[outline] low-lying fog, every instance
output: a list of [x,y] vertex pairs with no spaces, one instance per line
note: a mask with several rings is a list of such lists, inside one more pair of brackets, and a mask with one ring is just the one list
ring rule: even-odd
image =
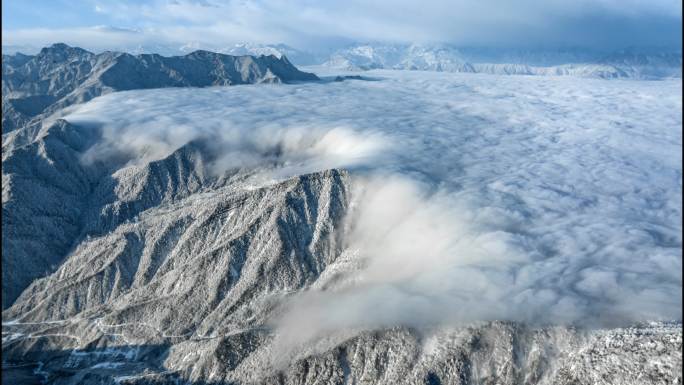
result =
[[642,320],[681,319],[682,80],[652,82],[387,71],[372,71],[363,75],[376,79],[273,86],[268,85],[194,89],[169,89],[123,92],[100,97],[74,110],[65,118],[76,124],[102,126],[104,139],[84,156],[84,162],[125,154],[132,166],[165,156],[192,140],[205,140],[213,153],[212,172],[219,174],[233,167],[263,167],[271,179],[333,167],[348,167],[356,176],[355,201],[347,242],[366,263],[352,282],[327,291],[311,291],[291,299],[288,310],[276,323],[285,338],[299,342],[332,329],[406,324],[415,326],[497,319],[545,323],[587,323],[593,325],[620,325]]

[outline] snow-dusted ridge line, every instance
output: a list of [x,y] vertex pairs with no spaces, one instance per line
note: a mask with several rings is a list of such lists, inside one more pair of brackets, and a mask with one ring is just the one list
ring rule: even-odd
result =
[[443,44],[439,45],[399,44],[392,45],[382,44],[359,44],[336,51],[322,65],[334,68],[355,71],[377,69],[394,69],[494,74],[499,75],[573,76],[608,79],[622,78],[637,79],[645,79],[682,78],[682,52],[645,52],[620,51],[612,53],[593,53],[589,51],[526,52],[466,49]]
[[[279,58],[285,55],[294,65],[309,66],[323,65],[344,70],[395,69],[497,74],[502,75],[569,76],[610,79],[617,78],[644,79],[660,79],[672,77],[681,77],[682,59],[682,50],[644,47],[609,51],[575,47],[553,49],[547,48],[529,48],[525,49],[474,47],[461,47],[443,43],[420,44],[356,43],[332,51],[328,50],[315,51],[294,48],[285,44],[257,44],[245,42],[225,47],[207,48],[197,44],[187,44],[180,47],[164,47],[162,51],[173,57],[202,49],[231,55],[274,56]],[[161,52],[153,47],[141,47],[130,52],[135,54],[155,52]],[[17,61],[29,56],[17,54]]]
[[84,102],[100,95],[115,91],[167,87],[202,87],[220,85],[267,83],[280,83],[318,80],[315,75],[299,71],[285,57],[240,55],[236,56],[198,50],[183,56],[164,57],[156,54],[144,54],[134,55],[118,52],[106,52],[95,54],[79,48],[59,43],[42,49],[37,55],[3,55],[2,64],[3,113],[2,126],[3,134],[32,123],[36,123],[67,106]]

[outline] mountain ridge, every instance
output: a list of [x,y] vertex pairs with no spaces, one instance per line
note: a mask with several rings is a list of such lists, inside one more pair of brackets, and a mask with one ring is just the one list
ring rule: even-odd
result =
[[[552,48],[545,47],[527,48],[463,47],[445,43],[404,43],[358,42],[337,48],[321,49],[300,49],[284,44],[257,44],[245,42],[225,47],[203,47],[197,44],[186,44],[178,48],[168,48],[164,51],[173,56],[188,54],[189,50],[203,49],[231,55],[273,55],[277,57],[287,56],[295,65],[312,66],[325,66],[345,70],[360,71],[374,69],[423,70],[453,72],[471,72],[504,75],[573,76],[608,79],[659,79],[671,77],[681,78],[682,56],[681,49],[669,47],[629,47],[621,49],[591,49],[578,47]],[[139,54],[158,50],[159,46],[147,49],[138,48],[130,50]]]
[[132,55],[127,53],[106,51],[100,54],[95,54],[77,47],[71,47],[63,43],[57,43],[42,50],[35,56],[18,55],[10,56],[2,55],[2,104],[3,114],[2,127],[3,133],[10,132],[47,116],[69,105],[84,102],[108,92],[138,89],[172,87],[201,87],[223,85],[266,83],[276,83],[319,80],[314,74],[301,72],[284,57],[266,56],[234,56],[199,50],[183,56],[166,57],[155,54]]
[[445,44],[428,45],[412,44],[357,44],[335,51],[323,65],[335,68],[354,71],[376,69],[418,70],[494,74],[498,75],[575,76],[609,79],[618,78],[641,79],[657,79],[669,77],[681,77],[682,60],[681,53],[666,52],[642,53],[631,50],[625,50],[608,53],[594,53],[570,50],[557,52],[553,51],[503,51],[460,48]]

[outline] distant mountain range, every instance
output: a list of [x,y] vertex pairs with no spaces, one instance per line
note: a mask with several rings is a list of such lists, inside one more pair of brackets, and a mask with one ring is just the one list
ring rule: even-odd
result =
[[645,50],[631,49],[607,52],[578,49],[522,49],[462,48],[445,44],[356,44],[328,53],[314,53],[302,51],[286,45],[261,45],[239,44],[223,52],[231,54],[246,54],[257,55],[264,54],[285,55],[297,65],[321,65],[344,70],[359,71],[375,69],[389,69],[481,73],[505,75],[576,76],[608,79],[617,78],[646,79],[657,79],[671,77],[682,77],[682,55],[680,51],[652,49]]
[[618,52],[606,53],[577,50],[491,50],[468,48],[459,48],[447,45],[384,45],[360,44],[336,51],[323,65],[348,70],[391,69],[482,73],[508,75],[550,75],[554,76],[571,75],[584,77],[654,79],[669,77],[681,77],[682,69],[682,53],[672,52],[643,52],[627,50]]
[[[405,44],[359,43],[330,51],[302,50],[283,44],[258,44],[242,43],[212,50],[228,55],[275,56],[279,58],[283,56],[296,65],[304,66],[319,65],[343,70],[360,71],[375,69],[391,69],[519,75],[562,76],[566,75],[610,79],[615,78],[654,79],[682,76],[682,50],[658,48],[640,49],[634,48],[615,51],[604,51],[575,48],[543,49],[530,49],[459,47],[447,44]],[[195,44],[187,44],[179,47],[167,46],[136,47],[130,51],[139,54],[145,52],[162,52],[172,55],[186,54],[202,47]],[[7,50],[13,52],[30,49],[26,47],[14,47],[6,46]]]
[[166,57],[156,54],[143,54],[135,55],[119,52],[105,52],[98,54],[64,44],[56,44],[42,49],[37,55],[14,54],[2,56],[2,133],[11,131],[30,122],[39,116],[44,116],[72,104],[84,102],[105,93],[124,90],[167,87],[202,87],[207,86],[264,83],[278,83],[319,79],[314,75],[300,71],[284,57],[271,55],[251,56],[243,52],[238,56],[198,50],[183,56]]
[[251,55],[255,56],[266,55],[274,55],[278,57],[286,56],[289,61],[296,65],[313,65],[322,63],[327,56],[325,54],[303,51],[284,44],[266,45],[244,43],[242,44],[238,44],[218,50],[219,52],[231,55]]

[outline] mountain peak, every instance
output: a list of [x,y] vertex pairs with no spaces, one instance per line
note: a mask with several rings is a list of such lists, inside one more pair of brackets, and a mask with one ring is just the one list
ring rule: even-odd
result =
[[48,47],[43,48],[37,56],[49,56],[53,58],[65,59],[67,57],[75,55],[81,56],[84,55],[94,55],[88,51],[78,47],[73,47],[68,45],[64,43],[56,43]]
[[[86,101],[105,92],[146,88],[156,88],[186,86],[202,87],[207,86],[260,83],[286,83],[292,81],[318,81],[316,75],[300,71],[286,59],[273,55],[245,55],[239,57],[203,50],[197,50],[183,56],[168,57],[155,54],[142,54],[135,56],[127,53],[107,51],[99,54],[94,54],[78,47],[72,47],[64,43],[57,43],[42,49],[37,56],[3,56],[3,97],[10,96],[11,104],[3,98],[3,132],[11,131],[27,123],[37,115],[75,103]],[[39,78],[50,86],[39,92],[23,81],[26,78]]]

